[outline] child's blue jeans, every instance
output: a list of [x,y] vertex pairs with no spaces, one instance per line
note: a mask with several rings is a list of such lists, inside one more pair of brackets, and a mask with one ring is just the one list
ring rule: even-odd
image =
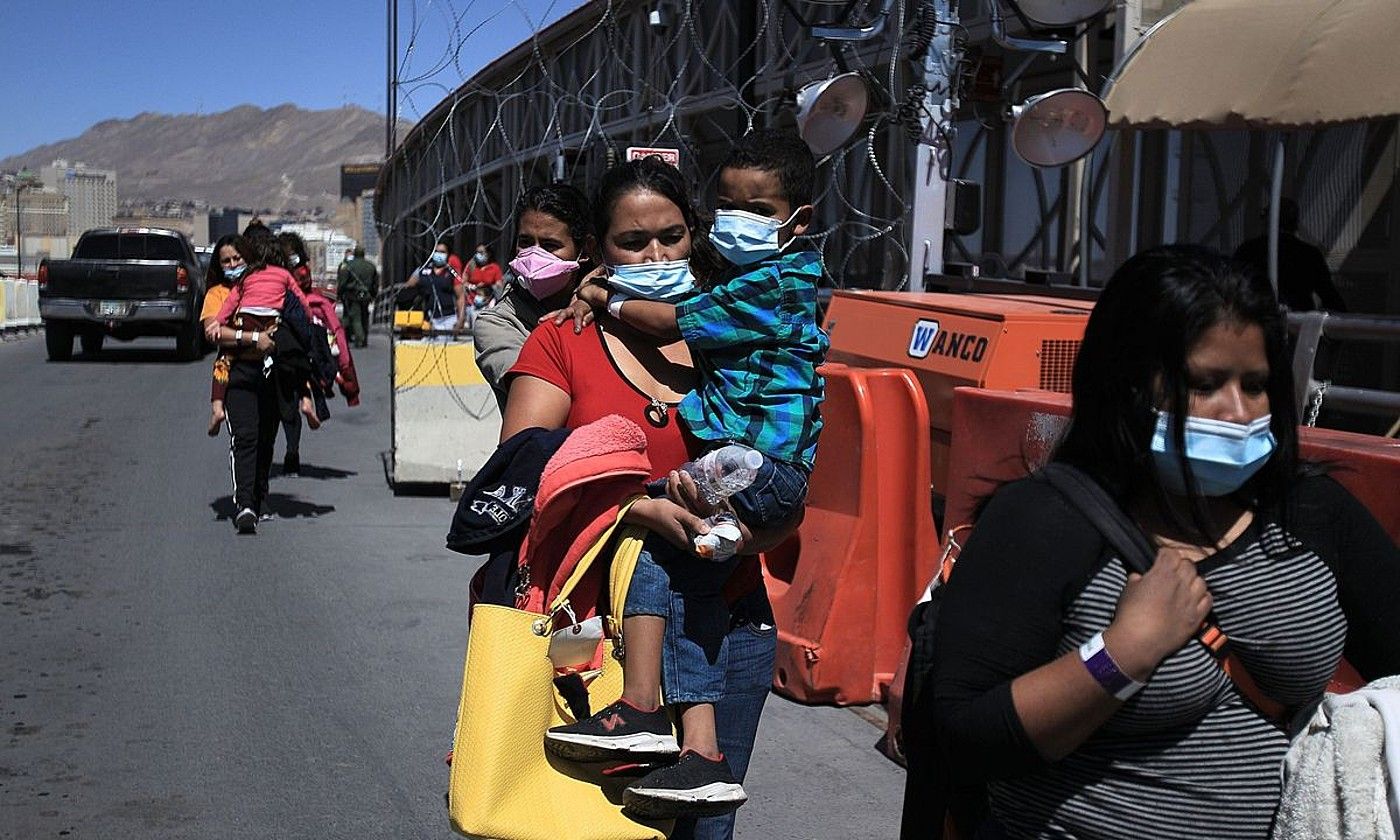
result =
[[[724,695],[730,610],[721,590],[740,560],[738,556],[722,562],[709,561],[674,546],[655,534],[648,537],[634,573],[623,613],[624,618],[643,615],[659,616],[666,620],[662,657],[663,698],[666,703],[715,703]],[[754,532],[787,522],[800,511],[807,494],[807,473],[799,467],[767,458],[750,487],[728,499],[738,518]],[[649,486],[651,493],[664,492],[664,483],[658,481]]]

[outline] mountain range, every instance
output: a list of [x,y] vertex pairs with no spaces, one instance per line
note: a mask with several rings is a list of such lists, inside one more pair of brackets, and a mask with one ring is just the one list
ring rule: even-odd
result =
[[[143,113],[129,119],[114,119],[98,122],[78,137],[44,145],[0,160],[0,170],[36,169],[58,159],[85,163],[94,168],[116,170],[118,201],[205,201],[211,205],[280,210],[335,206],[339,193],[339,168],[342,163],[379,161],[384,153],[384,116],[355,106],[323,110],[304,110],[290,103],[267,109],[246,105],[209,115]],[[404,137],[412,123],[401,123],[399,138]]]

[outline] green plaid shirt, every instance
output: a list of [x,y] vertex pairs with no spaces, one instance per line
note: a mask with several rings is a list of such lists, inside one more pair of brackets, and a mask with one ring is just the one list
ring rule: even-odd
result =
[[676,305],[679,330],[694,354],[702,384],[679,405],[679,413],[694,436],[706,441],[734,441],[744,443],[772,458],[812,469],[822,423],[819,406],[824,398],[824,382],[815,369],[825,361],[830,339],[816,323],[817,284],[822,274],[818,253],[803,251],[766,259],[730,280]]

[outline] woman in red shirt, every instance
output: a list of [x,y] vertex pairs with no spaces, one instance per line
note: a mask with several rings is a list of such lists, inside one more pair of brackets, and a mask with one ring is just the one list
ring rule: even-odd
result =
[[[646,434],[654,478],[671,475],[672,495],[702,509],[693,482],[671,472],[701,452],[701,444],[684,431],[675,410],[682,397],[696,386],[697,376],[689,350],[682,339],[665,344],[606,315],[585,329],[545,322],[533,331],[506,380],[509,390],[501,436],[503,441],[525,428],[575,428],[614,413],[634,421]],[[755,556],[745,557],[726,587],[732,628],[722,641],[727,651],[723,698],[714,704],[713,729],[692,722],[694,706],[681,706],[681,722],[687,747],[703,754],[722,755],[734,777],[741,781],[747,769],[762,708],[771,683],[777,635]],[[706,239],[679,172],[656,159],[624,163],[605,174],[594,205],[603,261],[610,265],[656,263],[692,259],[692,244]],[[628,521],[645,527],[686,550],[701,523],[696,513],[670,498],[642,499],[629,510]],[[734,814],[678,821],[673,838],[731,838]],[[793,528],[781,533],[746,535],[747,549],[756,552],[783,541]],[[659,686],[649,686],[650,696],[659,696]]]

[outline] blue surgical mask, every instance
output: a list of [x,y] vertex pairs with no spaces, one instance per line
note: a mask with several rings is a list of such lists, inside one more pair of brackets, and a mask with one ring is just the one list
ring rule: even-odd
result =
[[644,263],[610,266],[609,285],[615,290],[630,297],[663,302],[674,302],[688,296],[696,287],[688,260]]
[[[1270,428],[1271,416],[1267,415],[1247,424],[1241,424],[1188,416],[1185,423],[1186,459],[1189,463],[1200,495],[1208,497],[1226,496],[1238,490],[1268,461],[1277,444]],[[1185,476],[1175,444],[1171,437],[1171,414],[1159,411],[1151,447],[1158,475],[1167,491],[1180,495],[1187,495]]]
[[475,262],[479,265],[485,266],[487,260],[487,254],[479,252],[474,255]]
[[728,261],[738,266],[745,266],[778,254],[782,249],[778,241],[778,232],[795,217],[796,211],[785,221],[738,210],[717,210],[709,237],[711,242]]
[[434,251],[431,257],[432,263],[437,266],[441,266],[446,264],[449,256],[444,252]]
[[224,268],[223,271],[225,278],[230,281],[237,281],[246,271],[248,265],[244,264],[231,268]]

